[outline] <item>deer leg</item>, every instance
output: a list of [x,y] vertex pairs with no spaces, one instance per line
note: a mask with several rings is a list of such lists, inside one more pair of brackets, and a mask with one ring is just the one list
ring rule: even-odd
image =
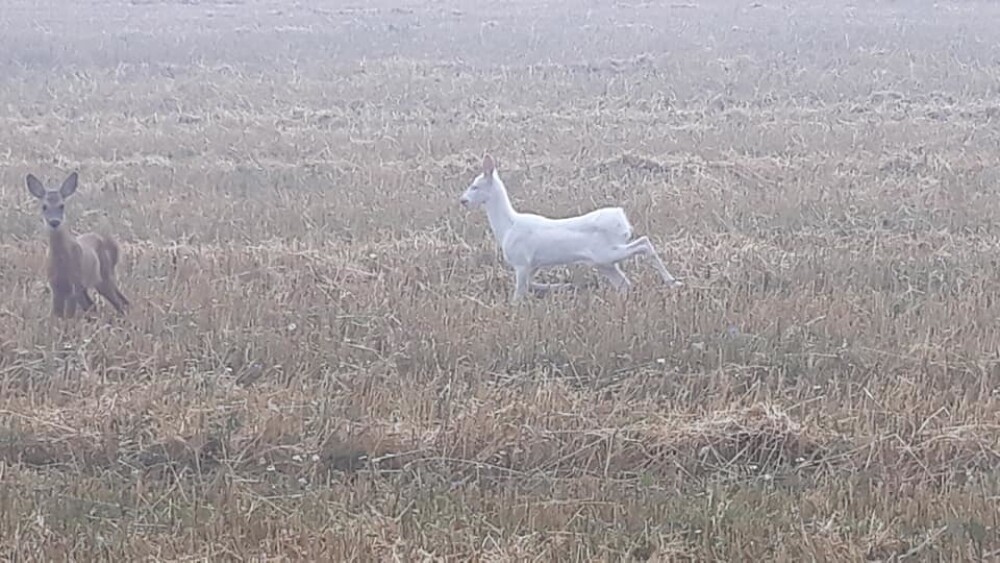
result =
[[119,289],[113,276],[109,276],[106,280],[103,285],[106,285],[108,292],[114,296],[122,309],[129,308],[130,302],[126,297]]
[[130,305],[130,302],[117,286],[114,269],[117,263],[119,250],[117,244],[112,241],[106,241],[100,253],[100,272],[102,280],[101,284],[96,288],[101,295],[112,304],[119,313],[123,313],[124,309]]
[[120,291],[119,293],[113,283],[106,280],[98,284],[95,288],[99,294],[113,306],[119,314],[124,314],[124,304],[119,299]]
[[77,294],[73,290],[63,295],[64,313],[65,318],[72,318],[75,316],[78,300]]
[[534,273],[533,269],[526,267],[517,267],[515,270],[515,288],[511,300],[512,304],[517,302],[529,291],[531,283],[531,279]]
[[80,306],[82,311],[87,312],[91,311],[95,307],[95,303],[89,295],[86,288],[82,286],[78,286],[76,289],[76,295],[78,299],[78,303]]
[[663,282],[668,285],[675,286],[683,285],[683,283],[675,278],[668,270],[662,261],[648,237],[643,236],[632,244],[639,243],[642,250],[642,254],[652,259],[654,268],[658,271]]
[[616,263],[634,256],[643,256],[650,257],[653,261],[653,265],[659,274],[664,283],[673,286],[683,285],[667,269],[657,254],[652,244],[645,235],[629,243],[612,250],[600,261],[605,264]]
[[109,277],[107,283],[110,290],[115,296],[123,311],[130,306],[130,301],[126,297],[118,288],[116,283],[113,277]]
[[631,283],[622,271],[617,263],[605,266],[598,266],[597,269],[611,284],[619,293],[625,293],[631,285]]
[[116,295],[125,308],[127,308],[130,306],[130,302],[125,295],[120,292],[116,286],[115,291]]
[[64,291],[52,287],[52,314],[57,317],[61,318],[65,316],[66,294]]

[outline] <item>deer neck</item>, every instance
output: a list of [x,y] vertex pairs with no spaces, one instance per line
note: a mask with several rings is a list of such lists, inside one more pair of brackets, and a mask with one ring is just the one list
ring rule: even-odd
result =
[[497,197],[490,198],[487,202],[486,206],[486,210],[490,226],[498,242],[502,243],[503,239],[507,232],[513,224],[516,215],[503,182],[498,178],[494,178],[497,189]]
[[49,232],[49,243],[50,263],[54,271],[71,264],[73,254],[72,249],[75,241],[70,233],[63,224]]

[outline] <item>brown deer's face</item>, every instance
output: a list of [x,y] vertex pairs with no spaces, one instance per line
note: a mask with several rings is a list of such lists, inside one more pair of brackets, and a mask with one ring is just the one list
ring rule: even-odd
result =
[[64,205],[66,199],[76,191],[78,180],[78,174],[74,172],[68,176],[59,189],[55,190],[48,190],[34,175],[30,174],[26,177],[27,188],[34,197],[41,201],[41,214],[46,225],[51,229],[58,229],[65,221]]

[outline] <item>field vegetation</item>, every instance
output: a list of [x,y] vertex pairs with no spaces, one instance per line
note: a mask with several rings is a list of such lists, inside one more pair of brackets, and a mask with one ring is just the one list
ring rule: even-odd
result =
[[[983,560],[1000,555],[997,502],[1000,497],[1000,173],[1000,4],[982,1],[894,2],[652,2],[152,0],[5,0],[0,19],[0,447],[0,553],[4,560],[162,560],[493,561],[560,560],[736,561]],[[558,216],[620,203],[685,287],[669,290],[641,260],[624,264],[634,290],[622,299],[585,268],[554,270],[541,279],[577,281],[580,291],[509,305],[514,278],[501,262],[483,214],[457,205],[485,150],[493,153],[517,208]],[[30,172],[54,186],[75,169],[81,185],[66,207],[73,230],[110,233],[121,242],[120,285],[133,307],[123,319],[102,301],[95,319],[52,320],[45,276],[46,234],[23,177]]]

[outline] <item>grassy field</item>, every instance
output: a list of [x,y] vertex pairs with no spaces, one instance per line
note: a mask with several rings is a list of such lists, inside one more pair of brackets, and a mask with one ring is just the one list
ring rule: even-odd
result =
[[[1000,556],[1000,259],[1000,4],[988,2],[529,2],[521,0],[369,2],[7,0],[0,16],[0,348],[0,556],[5,560],[560,560],[739,561],[980,560]],[[672,291],[640,260],[624,265],[635,286],[625,299],[603,286],[509,305],[513,276],[501,263],[484,214],[457,205],[485,150],[496,155],[516,208],[561,216],[619,203],[687,286]],[[121,319],[102,301],[97,320],[52,320],[44,271],[48,239],[23,177],[30,171],[53,186],[74,169],[82,181],[67,210],[75,232],[97,229],[121,240],[120,286],[134,307]],[[587,284],[597,275],[575,267],[542,275]]]

